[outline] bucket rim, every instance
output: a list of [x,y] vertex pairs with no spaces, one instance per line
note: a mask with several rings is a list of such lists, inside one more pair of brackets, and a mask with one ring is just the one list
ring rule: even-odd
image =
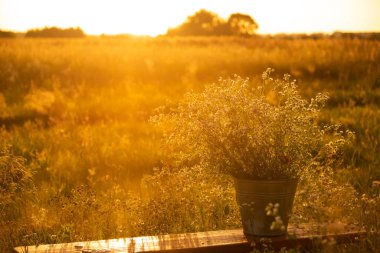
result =
[[298,178],[280,179],[273,179],[275,180],[267,179],[253,179],[241,178],[233,177],[234,181],[247,182],[257,182],[261,183],[266,182],[276,183],[276,182],[280,183],[291,182],[298,182],[299,180]]

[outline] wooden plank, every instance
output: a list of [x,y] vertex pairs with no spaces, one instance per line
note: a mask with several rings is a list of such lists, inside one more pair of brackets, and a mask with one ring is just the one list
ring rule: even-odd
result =
[[[230,247],[237,248],[241,247],[245,250],[250,249],[248,241],[240,229],[236,230],[212,231],[209,232],[193,233],[167,235],[138,237],[117,239],[83,242],[82,242],[48,245],[30,246],[28,248],[28,253],[57,252],[68,252],[77,253],[84,249],[89,249],[98,250],[103,249],[106,253],[107,249],[113,252],[163,252],[167,251],[171,252],[175,252],[186,249],[186,252],[201,252],[198,250],[206,250],[203,252],[214,252],[216,248],[225,246]],[[15,252],[26,252],[22,247],[17,247]],[[82,250],[78,250],[80,245]]]
[[253,237],[246,237],[257,250],[262,250],[268,246],[276,250],[280,250],[282,248],[287,248],[287,249],[300,247],[304,249],[311,249],[318,245],[322,247],[321,243],[326,242],[326,244],[332,243],[337,244],[357,243],[364,239],[367,234],[363,228],[359,228],[356,226],[339,223],[337,224],[328,224],[330,225],[322,224],[318,225],[302,224],[295,226],[289,226],[287,235],[285,236],[267,238]]
[[242,229],[190,233],[166,235],[137,237],[94,241],[68,243],[22,247],[14,248],[17,253],[54,253],[58,252],[62,253],[99,252],[168,252],[172,253],[177,252],[189,253],[194,252],[248,252],[252,249],[251,245],[255,245],[255,248],[262,249],[268,244],[275,249],[280,249],[283,247],[290,248],[298,246],[309,247],[318,239],[320,241],[325,238],[329,239],[333,238],[336,243],[341,243],[356,242],[365,236],[365,231],[352,227],[345,227],[339,231],[331,231],[327,230],[322,226],[312,226],[306,224],[298,226],[289,226],[287,236],[265,238],[244,236]]

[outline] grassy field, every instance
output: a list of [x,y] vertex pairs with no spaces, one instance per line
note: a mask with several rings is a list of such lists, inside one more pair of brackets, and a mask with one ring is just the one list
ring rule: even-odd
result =
[[[200,168],[180,168],[177,172],[166,169],[160,146],[160,133],[149,122],[157,107],[176,104],[186,92],[202,90],[204,86],[235,74],[255,80],[270,66],[279,77],[288,72],[296,79],[304,96],[311,97],[321,91],[328,91],[331,97],[322,117],[325,122],[338,122],[357,133],[354,142],[347,150],[344,161],[333,172],[334,181],[314,182],[319,190],[312,202],[308,191],[299,191],[295,206],[295,221],[326,220],[330,221],[343,220],[363,225],[369,230],[379,231],[380,189],[373,182],[380,179],[380,41],[352,39],[281,39],[259,38],[254,39],[234,38],[110,38],[95,37],[79,39],[0,39],[0,185],[0,251],[20,245],[89,240],[127,236],[222,229],[240,226],[231,178],[209,175]],[[355,250],[373,250],[380,245],[379,238],[372,238]]]

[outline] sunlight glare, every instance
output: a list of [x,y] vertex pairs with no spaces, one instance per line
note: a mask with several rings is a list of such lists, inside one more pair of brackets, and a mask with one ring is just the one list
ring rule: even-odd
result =
[[6,29],[18,31],[25,31],[29,29],[50,26],[58,26],[63,28],[80,26],[88,34],[124,34],[149,35],[153,36],[166,33],[167,29],[178,25],[185,21],[188,16],[203,8],[215,13],[226,19],[230,14],[238,12],[251,15],[259,24],[259,33],[302,33],[344,31],[378,31],[380,27],[380,17],[376,12],[380,7],[380,0],[325,0],[315,1],[293,0],[286,1],[272,0],[259,0],[219,1],[209,0],[199,1],[183,0],[179,1],[171,0],[141,0],[137,1],[117,0],[68,0],[64,1],[38,0],[31,1],[19,0],[0,0],[0,29]]

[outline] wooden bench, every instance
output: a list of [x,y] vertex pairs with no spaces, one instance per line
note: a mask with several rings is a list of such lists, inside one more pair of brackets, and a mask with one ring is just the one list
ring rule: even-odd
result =
[[23,253],[39,253],[46,252],[55,253],[57,252],[64,253],[111,252],[178,252],[182,253],[195,252],[249,252],[254,248],[261,250],[267,247],[278,250],[284,247],[289,248],[301,247],[306,248],[311,248],[318,244],[322,246],[321,241],[327,244],[332,242],[337,244],[358,242],[367,236],[365,231],[352,226],[345,226],[331,229],[330,227],[304,224],[297,226],[289,226],[287,236],[266,238],[252,237],[246,237],[241,229],[203,232],[165,235],[136,237],[71,243],[16,247],[14,252]]

